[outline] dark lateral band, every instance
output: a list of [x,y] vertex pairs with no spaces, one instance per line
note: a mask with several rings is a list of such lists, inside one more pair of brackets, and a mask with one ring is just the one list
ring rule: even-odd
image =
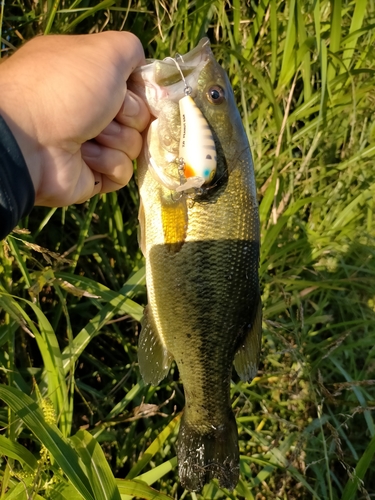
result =
[[33,184],[26,164],[20,149],[12,133],[3,118],[0,115],[0,239],[4,239],[18,223],[21,218],[29,214],[34,205],[35,195]]

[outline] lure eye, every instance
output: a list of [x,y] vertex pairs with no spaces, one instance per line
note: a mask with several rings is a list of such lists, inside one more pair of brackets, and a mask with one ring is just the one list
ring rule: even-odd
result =
[[207,95],[208,100],[213,104],[220,104],[224,101],[225,97],[225,93],[222,87],[216,85],[211,87],[210,87],[206,95]]

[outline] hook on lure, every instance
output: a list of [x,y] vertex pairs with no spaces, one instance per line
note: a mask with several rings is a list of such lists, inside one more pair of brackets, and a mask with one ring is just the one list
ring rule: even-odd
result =
[[177,61],[177,57],[179,57],[182,61],[184,64],[183,57],[179,54],[177,52],[175,58],[170,57],[166,57],[164,60],[164,61],[171,60],[176,66],[181,76],[181,78],[185,86],[184,90],[185,96],[191,95],[192,91],[192,89],[187,83],[183,73],[179,64]]
[[181,130],[179,150],[179,156],[176,160],[180,179],[180,185],[175,188],[175,192],[184,192],[193,189],[197,195],[203,192],[202,187],[210,183],[213,179],[216,173],[217,159],[216,147],[211,130],[204,116],[192,98],[192,89],[188,84],[179,63],[176,59],[180,57],[183,63],[183,57],[176,53],[176,58],[168,57],[163,60],[172,60],[176,66],[180,74],[185,87],[184,92],[185,96],[179,100],[179,104],[181,121]]

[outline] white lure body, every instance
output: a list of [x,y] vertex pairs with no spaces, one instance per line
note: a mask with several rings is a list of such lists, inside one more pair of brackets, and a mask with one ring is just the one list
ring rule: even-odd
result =
[[176,191],[183,191],[193,188],[199,188],[212,181],[216,172],[217,158],[216,149],[212,133],[208,124],[202,113],[190,95],[187,95],[179,100],[180,113],[181,117],[181,131],[179,155],[183,162],[183,174],[187,181],[177,188]]
[[153,146],[158,135],[158,119],[154,120],[150,125],[147,137],[147,143],[149,147],[150,154],[149,159],[149,169],[151,174],[155,179],[169,190],[177,192],[182,192],[194,189],[198,189],[212,181],[216,173],[217,159],[216,148],[211,130],[204,116],[189,94],[179,100],[180,115],[181,121],[181,132],[179,150],[179,157],[168,160],[170,164],[174,163],[176,166],[176,175],[171,175],[161,166],[159,166],[152,156]]

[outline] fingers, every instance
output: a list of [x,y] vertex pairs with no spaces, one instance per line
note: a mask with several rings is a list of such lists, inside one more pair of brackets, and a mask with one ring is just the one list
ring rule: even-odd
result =
[[150,114],[148,108],[143,99],[130,90],[128,89],[123,103],[116,117],[117,121],[122,124],[134,128],[140,132],[142,132],[148,125],[150,121]]
[[133,128],[122,125],[115,121],[113,121],[95,138],[95,142],[106,147],[119,150],[125,153],[132,160],[138,157],[141,150],[142,144],[142,138],[140,132]]
[[123,104],[116,118],[96,137],[94,141],[89,141],[83,144],[81,148],[82,157],[87,166],[92,170],[95,176],[95,192],[99,192],[104,193],[119,189],[128,183],[133,173],[133,168],[132,161],[139,156],[142,146],[142,139],[141,132],[148,126],[150,119],[150,115],[147,107],[143,100],[130,91],[127,91]]
[[87,166],[93,171],[95,178],[95,192],[99,192],[104,193],[120,189],[128,183],[133,173],[133,166],[132,161],[128,155],[123,151],[105,146],[94,142],[87,142],[81,146],[82,157]]

